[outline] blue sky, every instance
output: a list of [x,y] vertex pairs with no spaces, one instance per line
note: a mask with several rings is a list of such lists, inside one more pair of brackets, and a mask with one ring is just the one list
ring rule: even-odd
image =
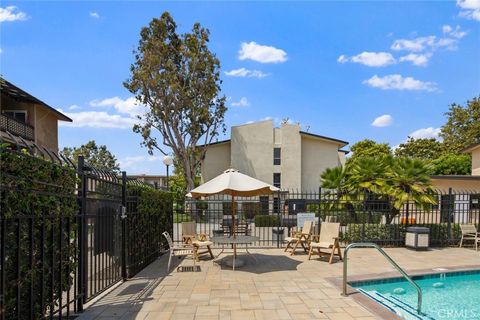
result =
[[120,161],[122,168],[130,173],[161,174],[165,172],[160,153],[151,158],[140,144],[142,138],[130,130],[135,115],[141,111],[122,84],[129,76],[129,67],[133,60],[132,51],[138,43],[140,29],[167,9],[178,23],[180,32],[187,32],[196,21],[211,31],[210,47],[221,61],[223,83],[222,92],[229,98],[226,125],[230,126],[270,118],[278,122],[286,117],[315,133],[353,142],[368,138],[396,146],[410,135],[417,137],[436,136],[445,119],[443,114],[453,102],[461,103],[480,94],[480,0],[461,1],[357,2],[210,2],[206,3],[178,2],[16,2],[2,1],[0,15],[0,72],[5,78],[73,118],[74,124],[59,128],[59,146],[78,146],[92,139],[107,145]]

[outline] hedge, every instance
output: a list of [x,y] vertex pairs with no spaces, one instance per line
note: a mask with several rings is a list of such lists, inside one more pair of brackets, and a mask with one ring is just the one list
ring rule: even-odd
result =
[[[3,262],[5,281],[4,313],[5,319],[31,319],[30,309],[33,313],[33,318],[40,319],[50,310],[49,305],[57,306],[61,292],[68,291],[73,283],[73,275],[76,267],[74,233],[76,229],[76,216],[79,208],[75,191],[77,183],[75,170],[28,154],[26,150],[18,151],[12,150],[5,144],[0,144],[0,164],[1,168],[0,181],[1,192],[0,199],[0,207],[2,211],[2,220],[5,224],[5,231],[2,235],[5,242],[5,256]],[[20,301],[16,301],[18,288]],[[59,274],[63,278],[60,287]],[[23,307],[28,302],[29,308]],[[18,276],[16,269],[20,266]]]
[[128,277],[132,276],[146,265],[154,260],[160,253],[162,247],[166,248],[167,244],[165,239],[162,234],[165,231],[169,232],[172,237],[173,211],[173,197],[171,193],[150,188],[127,186],[127,195],[130,200],[127,204],[127,237],[126,241],[127,245],[128,269]]
[[[403,244],[405,238],[406,226],[402,224],[348,224],[346,227],[346,231],[341,234],[341,240],[347,243],[358,242],[394,243],[399,244]],[[416,227],[426,227],[430,229],[430,245],[444,244],[450,241],[457,242],[461,236],[461,232],[460,225],[456,223],[451,223],[451,239],[448,238],[448,223],[440,223],[438,224],[415,224]]]
[[241,210],[243,214],[246,219],[252,219],[256,216],[260,214],[261,206],[262,205],[258,202],[246,202],[242,203],[242,208]]
[[279,226],[279,217],[276,215],[258,215],[256,216],[255,217],[255,227],[274,227]]

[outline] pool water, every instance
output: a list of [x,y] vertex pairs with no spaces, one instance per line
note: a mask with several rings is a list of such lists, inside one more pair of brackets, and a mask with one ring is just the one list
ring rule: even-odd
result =
[[421,287],[423,295],[423,300],[422,309],[423,315],[418,315],[416,311],[417,305],[417,291],[412,285],[402,278],[387,279],[350,283],[355,288],[392,311],[401,317],[408,320],[415,319],[444,319],[455,320],[480,319],[480,270],[468,271],[434,274],[413,277],[413,280]]

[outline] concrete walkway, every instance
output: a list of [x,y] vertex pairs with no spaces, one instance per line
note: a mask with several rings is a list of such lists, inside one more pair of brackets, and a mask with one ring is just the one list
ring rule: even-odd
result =
[[[252,249],[255,258],[248,256],[242,257],[247,264],[234,272],[224,265],[219,265],[206,258],[199,263],[201,272],[177,272],[174,267],[170,273],[166,273],[167,256],[163,256],[141,272],[135,278],[124,283],[96,302],[90,304],[79,320],[94,319],[213,319],[231,320],[266,319],[270,320],[279,319],[380,319],[350,297],[342,297],[338,288],[331,284],[329,278],[342,276],[342,263],[329,264],[324,260],[314,259],[308,262],[306,254],[291,256],[279,249]],[[449,268],[460,265],[480,268],[480,253],[469,249],[448,248],[417,252],[401,248],[386,248],[387,253],[404,268],[411,271],[420,269]],[[371,249],[358,249],[350,251],[349,266],[349,274],[354,276],[395,271],[379,253]],[[192,267],[192,259],[181,260],[181,266]],[[175,268],[180,261],[176,260]]]

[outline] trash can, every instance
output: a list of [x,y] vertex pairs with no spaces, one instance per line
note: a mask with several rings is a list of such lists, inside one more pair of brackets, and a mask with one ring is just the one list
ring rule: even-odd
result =
[[411,248],[417,250],[427,250],[429,247],[429,235],[430,231],[429,228],[423,227],[408,227],[406,230],[406,234],[405,243],[406,247]]
[[281,228],[276,227],[272,228],[272,239],[274,243],[278,241],[278,242],[283,243],[284,239],[285,239],[284,232],[284,228]]

